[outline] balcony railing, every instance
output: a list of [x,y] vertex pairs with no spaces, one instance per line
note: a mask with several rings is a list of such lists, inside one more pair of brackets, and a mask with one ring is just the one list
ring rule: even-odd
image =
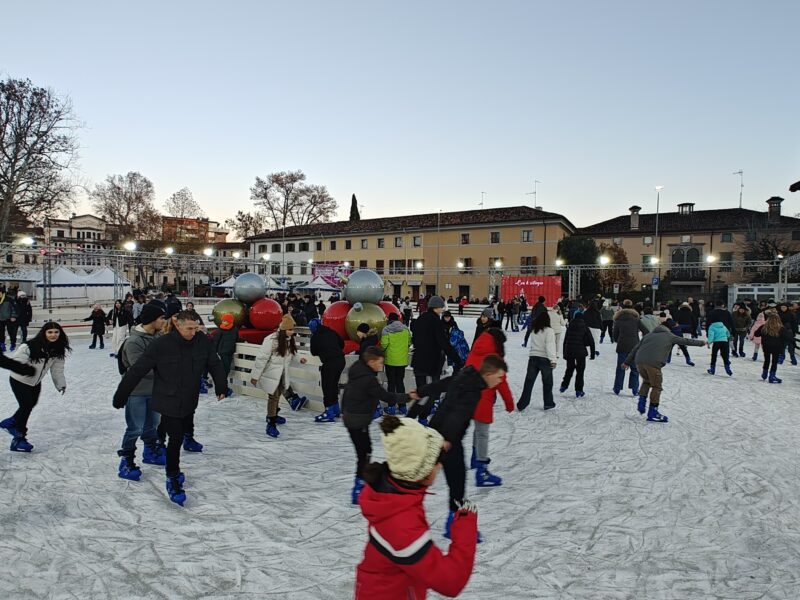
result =
[[667,271],[667,275],[671,281],[704,281],[708,276],[706,269],[696,268],[675,268],[673,267]]

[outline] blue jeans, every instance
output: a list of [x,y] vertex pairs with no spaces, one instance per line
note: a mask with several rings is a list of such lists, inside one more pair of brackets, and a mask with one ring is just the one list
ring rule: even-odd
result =
[[[629,353],[621,352],[617,352],[617,362],[614,386],[613,390],[622,390],[625,378],[625,371],[623,370],[622,366]],[[635,364],[630,364],[629,388],[632,390],[639,390],[639,374]]]
[[135,451],[137,438],[141,438],[146,445],[155,444],[158,439],[156,431],[160,421],[160,415],[150,408],[151,396],[130,396],[125,406],[126,430],[122,440],[122,451]]

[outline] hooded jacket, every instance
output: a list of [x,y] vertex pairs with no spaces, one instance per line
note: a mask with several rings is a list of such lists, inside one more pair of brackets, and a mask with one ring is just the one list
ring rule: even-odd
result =
[[65,358],[48,358],[35,362],[31,362],[30,349],[27,343],[22,343],[17,348],[9,357],[15,361],[33,367],[34,373],[30,375],[24,375],[19,372],[19,369],[11,372],[10,377],[29,386],[34,386],[40,383],[49,370],[55,387],[60,391],[66,388],[66,381],[64,372]]
[[408,396],[404,393],[397,393],[389,392],[379,383],[376,372],[371,369],[363,360],[359,358],[350,368],[348,372],[348,381],[345,387],[341,403],[343,422],[348,429],[361,429],[368,426],[376,409],[376,405],[379,400],[394,403],[404,403],[408,401]]
[[445,355],[452,360],[456,366],[460,367],[464,363],[450,343],[439,316],[432,309],[417,318],[413,328],[413,339],[414,351],[411,364],[415,371],[419,371],[428,375],[437,376],[441,374],[445,359]]
[[648,329],[641,321],[638,313],[635,309],[625,308],[615,314],[611,340],[617,343],[616,352],[622,354],[626,354],[632,350],[635,345],[639,342],[639,332],[645,335],[649,333]]
[[282,379],[286,388],[289,384],[289,367],[297,360],[296,355],[287,349],[285,357],[278,354],[278,332],[275,332],[264,338],[260,346],[250,375],[252,379],[258,379],[258,387],[268,394],[275,394]]
[[594,338],[589,330],[581,313],[575,314],[568,327],[564,336],[563,349],[563,357],[566,359],[573,359],[587,356],[587,346],[591,352],[591,357],[595,357],[595,347]]
[[682,326],[693,327],[695,323],[695,317],[690,305],[682,306],[676,311],[676,320],[678,324]]
[[667,356],[674,345],[685,346],[705,346],[705,341],[676,336],[665,325],[660,325],[651,332],[642,338],[630,352],[623,363],[629,366],[633,364],[642,365],[659,368],[664,367]]
[[369,538],[364,551],[364,558],[356,569],[355,600],[425,600],[428,588],[449,597],[456,597],[467,584],[473,569],[477,537],[477,513],[459,510],[451,526],[452,541],[446,555],[433,543],[423,504],[427,491],[425,487],[410,489],[399,484],[389,476],[387,467],[383,476],[374,484],[367,483],[359,495],[359,505],[368,525]]
[[385,365],[389,366],[404,367],[408,365],[409,354],[409,350],[411,343],[411,334],[408,328],[401,322],[397,320],[386,325],[383,329],[380,342],[381,347],[384,351],[385,361]]
[[[505,375],[500,384],[495,388],[485,388],[482,393],[473,417],[477,422],[488,423],[493,423],[493,408],[496,397],[496,392],[499,391],[504,403],[507,412],[513,412],[514,408],[513,397]],[[489,354],[501,355],[494,336],[487,332],[479,337],[474,344],[467,358],[465,365],[472,366],[478,371],[484,359]]]
[[719,322],[715,322],[709,328],[707,334],[707,339],[708,343],[723,342],[728,342],[731,336],[730,333],[723,323]]
[[566,323],[560,310],[556,307],[552,308],[548,308],[548,313],[550,320],[550,325],[556,335],[564,333],[566,325]]
[[[157,339],[156,334],[149,334],[139,325],[132,330],[130,335],[124,342],[121,348],[121,359],[123,364],[127,369],[134,365],[145,352],[151,343]],[[154,376],[152,370],[144,376],[132,391],[130,395],[137,396],[152,396],[154,380]]]
[[23,297],[21,298],[17,298],[16,302],[18,315],[17,316],[17,324],[23,326],[28,326],[32,320],[32,307],[27,297]]
[[344,342],[337,332],[327,326],[320,324],[317,328],[316,332],[311,336],[310,345],[310,351],[313,356],[319,357],[322,362],[335,362],[339,361],[344,362]]
[[761,345],[761,337],[756,337],[755,332],[766,322],[765,313],[763,312],[759,312],[753,324],[750,329],[748,336],[748,340],[752,341],[755,345],[757,350]]
[[742,315],[737,309],[732,315],[733,329],[735,333],[742,335],[747,333],[752,325],[752,319],[749,311]]
[[196,333],[192,340],[185,340],[176,329],[154,340],[137,362],[130,367],[122,378],[114,395],[113,405],[118,408],[122,408],[137,385],[149,372],[153,370],[154,379],[151,409],[166,416],[182,418],[194,412],[197,408],[201,378],[208,372],[213,376],[215,393],[222,394],[228,392],[227,375],[210,339],[204,333]]

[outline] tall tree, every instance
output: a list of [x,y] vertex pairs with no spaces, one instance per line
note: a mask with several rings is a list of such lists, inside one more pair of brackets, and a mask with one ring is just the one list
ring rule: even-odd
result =
[[72,105],[68,98],[55,95],[51,90],[34,86],[30,80],[15,80],[10,78],[0,82],[0,203],[0,241],[8,241],[10,237],[9,221],[13,209],[17,209],[29,219],[34,220],[60,212],[72,203],[75,186],[70,183],[69,171],[73,168],[77,155],[77,122],[73,114]]
[[630,292],[636,290],[637,286],[637,280],[631,273],[629,268],[620,267],[620,265],[629,265],[628,257],[624,249],[620,246],[616,244],[601,244],[598,248],[600,254],[606,256],[610,259],[610,268],[601,268],[598,273],[598,280],[604,293],[612,293],[614,284],[620,284],[620,292]]
[[349,221],[358,221],[361,219],[358,206],[357,200],[355,194],[352,195]]
[[198,203],[194,200],[193,195],[188,187],[184,187],[170,196],[164,203],[164,209],[168,215],[178,218],[200,218],[206,216]]
[[103,183],[96,184],[95,188],[90,194],[95,212],[116,229],[122,238],[145,239],[160,239],[162,230],[161,216],[155,208],[153,203],[155,196],[154,186],[150,180],[138,172],[130,172],[125,175],[109,175]]
[[235,217],[231,219],[226,219],[225,226],[233,230],[237,238],[242,239],[264,232],[267,228],[267,217],[264,212],[256,211],[252,213],[248,212],[238,211]]
[[269,229],[279,229],[289,226],[304,225],[330,221],[335,214],[337,207],[336,201],[328,192],[326,186],[305,184],[306,176],[301,170],[296,171],[280,172],[270,174],[264,179],[256,177],[255,185],[251,188],[251,198],[256,206],[263,208]]

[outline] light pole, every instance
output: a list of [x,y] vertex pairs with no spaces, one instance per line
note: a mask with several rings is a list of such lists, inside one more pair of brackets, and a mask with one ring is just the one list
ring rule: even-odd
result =
[[732,173],[732,174],[741,176],[740,177],[740,186],[739,203],[739,207],[741,210],[742,206],[743,187],[743,170],[741,169],[737,171]]
[[441,210],[439,210],[437,214],[437,251],[436,258],[437,256],[436,267],[436,291],[438,295],[440,292],[439,283],[440,259],[440,239],[441,231],[440,227],[441,217]]
[[[654,245],[656,252],[656,257],[660,264],[660,241],[658,232],[658,228],[660,207],[660,193],[663,189],[663,186],[656,186],[655,190],[657,193],[657,207],[655,225],[655,234]],[[656,287],[652,285],[652,298],[651,302],[653,307],[655,307]],[[660,281],[661,271],[660,266],[658,269],[658,276]]]

